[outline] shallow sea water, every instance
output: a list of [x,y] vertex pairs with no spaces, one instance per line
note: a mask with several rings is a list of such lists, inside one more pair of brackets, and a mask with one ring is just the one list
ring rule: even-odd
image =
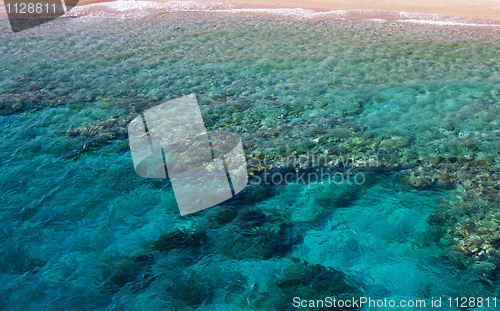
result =
[[[429,218],[444,209],[442,201],[454,202],[463,188],[434,185],[424,187],[401,181],[422,171],[416,164],[439,156],[491,161],[489,173],[496,172],[499,159],[500,87],[498,34],[466,28],[437,28],[370,21],[308,21],[171,13],[134,19],[66,18],[15,35],[8,32],[7,21],[1,19],[0,146],[0,283],[0,308],[6,310],[292,310],[292,298],[315,299],[328,296],[402,300],[459,297],[499,297],[498,264],[489,259],[487,266],[453,254],[453,228],[438,225]],[[386,169],[360,170],[366,181],[359,185],[335,183],[265,185],[254,183],[237,197],[210,209],[181,218],[169,180],[146,180],[134,174],[125,124],[139,113],[166,100],[196,92],[207,128],[237,132],[242,137],[247,157],[273,158],[277,155],[332,154],[347,156],[358,154],[377,155]],[[488,201],[482,220],[499,207]],[[491,219],[488,235],[498,231],[498,220]],[[478,310],[495,310],[491,305]]]

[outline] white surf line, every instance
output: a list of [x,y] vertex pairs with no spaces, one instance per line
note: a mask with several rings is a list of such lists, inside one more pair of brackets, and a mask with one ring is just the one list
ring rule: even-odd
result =
[[465,26],[484,27],[500,27],[500,25],[498,24],[484,24],[468,23],[460,22],[446,21],[426,20],[414,20],[411,19],[407,20],[398,20],[395,22],[404,22],[408,23],[425,24],[443,26]]
[[[373,14],[382,13],[399,15],[403,18],[391,22],[399,22],[434,25],[441,26],[466,26],[489,27],[500,27],[500,24],[483,24],[463,22],[459,20],[454,21],[438,14],[408,13],[403,11],[399,12],[389,12],[373,10],[334,10],[323,12],[318,12],[313,10],[300,8],[236,8],[236,5],[217,2],[203,1],[170,1],[162,3],[150,1],[120,0],[116,1],[90,4],[73,8],[70,12],[66,12],[66,16],[110,16],[124,14],[131,16],[145,15],[160,10],[166,10],[169,12],[207,12],[232,14],[245,13],[269,14],[286,17],[297,17],[306,19],[321,18],[327,18],[329,17],[338,19],[347,18],[350,13],[369,13]],[[366,18],[362,20],[367,20],[381,22],[388,22],[387,20],[378,18]],[[103,12],[95,12],[101,7],[106,10]]]

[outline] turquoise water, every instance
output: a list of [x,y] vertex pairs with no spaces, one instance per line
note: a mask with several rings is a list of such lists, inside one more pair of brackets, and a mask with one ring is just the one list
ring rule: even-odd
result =
[[[14,35],[8,33],[7,21],[2,20],[0,103],[1,159],[0,262],[1,271],[0,308],[7,310],[292,310],[294,297],[308,299],[365,297],[400,300],[465,297],[498,297],[499,232],[500,214],[498,191],[500,66],[497,62],[500,50],[496,33],[463,28],[445,29],[365,21],[306,21],[208,16],[194,14],[170,14],[138,19],[110,19],[86,18],[63,19]],[[196,93],[207,128],[236,132],[241,136],[249,164],[250,184],[238,197],[204,211],[181,218],[169,180],[146,180],[134,174],[125,125],[145,109],[189,93]],[[284,157],[299,157],[307,154],[347,160],[328,165],[328,172],[363,174],[363,182],[263,184],[263,172],[291,172],[282,166]],[[307,172],[318,169],[313,163],[301,166]],[[491,305],[478,310],[495,310]],[[436,310],[428,305],[421,310]]]

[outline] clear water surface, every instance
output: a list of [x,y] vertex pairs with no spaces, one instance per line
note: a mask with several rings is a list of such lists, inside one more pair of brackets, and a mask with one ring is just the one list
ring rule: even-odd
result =
[[[437,28],[368,21],[308,21],[210,16],[185,13],[160,15],[135,19],[66,18],[14,35],[3,19],[1,40],[0,121],[0,310],[292,310],[292,298],[315,299],[326,296],[400,300],[442,298],[445,303],[448,297],[498,297],[498,236],[500,220],[496,192],[499,151],[500,96],[499,45],[493,34],[468,28]],[[355,170],[365,175],[364,184],[335,183],[266,185],[253,183],[236,198],[201,213],[180,217],[169,180],[146,180],[134,174],[125,126],[137,114],[161,102],[195,92],[208,129],[234,131],[242,137],[247,157],[266,159],[269,170],[280,155],[321,154],[348,158],[361,155],[377,157],[376,166]],[[345,173],[345,168],[334,166],[331,170]],[[495,310],[484,306],[477,310]]]

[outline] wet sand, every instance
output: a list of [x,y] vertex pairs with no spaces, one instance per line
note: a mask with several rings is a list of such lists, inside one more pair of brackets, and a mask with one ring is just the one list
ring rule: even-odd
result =
[[[300,8],[313,10],[317,12],[322,12],[340,10],[348,10],[352,12],[345,13],[342,17],[352,19],[360,19],[375,18],[384,19],[390,21],[401,19],[401,12],[429,15],[424,17],[411,14],[410,18],[442,20],[443,19],[458,18],[461,22],[465,19],[490,23],[500,23],[500,2],[496,0],[480,0],[476,1],[464,0],[356,0],[349,1],[341,0],[274,0],[270,1],[264,0],[224,0],[216,2],[225,4],[232,8],[254,9],[261,8],[265,9],[276,8]],[[78,6],[104,2],[112,2],[105,0],[80,0]],[[168,0],[155,0],[154,2],[162,3],[169,2]],[[441,16],[431,16],[428,14],[436,14]],[[3,5],[3,0],[0,0],[0,4]],[[192,2],[180,0],[179,2]]]
[[[352,0],[350,1],[340,0],[239,0],[217,1],[247,7],[259,7],[298,8],[311,9],[319,11],[342,10],[377,10],[391,12],[399,12],[433,14],[437,14],[445,16],[478,19],[487,19],[496,21],[500,21],[500,2],[495,0],[481,0],[477,1],[463,0]],[[155,2],[168,2],[163,0],[158,0]],[[86,1],[97,1],[95,0],[83,0]]]

